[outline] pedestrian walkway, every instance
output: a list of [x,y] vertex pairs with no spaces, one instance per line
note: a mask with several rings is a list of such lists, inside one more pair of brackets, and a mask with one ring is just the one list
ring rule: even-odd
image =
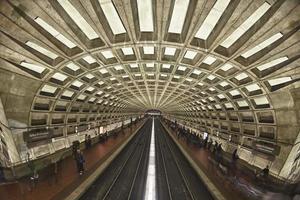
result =
[[[133,133],[140,128],[144,121],[141,121],[137,124],[132,126],[132,128],[125,128],[123,135],[121,130],[117,137],[111,137],[104,143],[98,143],[94,145],[89,149],[82,150],[86,161],[85,166],[85,172],[81,177],[77,171],[75,162],[72,156],[70,156],[63,160],[59,168],[58,177],[49,176],[38,181],[37,185],[32,190],[30,184],[29,177],[25,177],[17,181],[13,182],[9,184],[4,184],[0,185],[0,194],[1,200],[45,200],[52,199],[54,200],[63,199],[77,187],[102,163]],[[38,173],[41,175],[50,169],[45,168]]]

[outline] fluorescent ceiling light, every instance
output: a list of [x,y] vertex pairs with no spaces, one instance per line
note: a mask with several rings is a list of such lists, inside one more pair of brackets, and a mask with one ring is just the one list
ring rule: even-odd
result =
[[112,53],[112,51],[109,50],[101,52],[102,55],[107,59],[113,58],[114,56]]
[[246,91],[250,91],[249,92],[260,90],[260,87],[256,84],[252,84],[244,87],[248,90]]
[[60,81],[65,81],[67,78],[67,76],[63,74],[56,72],[58,73],[56,73],[51,77]]
[[220,99],[225,99],[225,96],[222,94],[220,94],[216,96]]
[[241,55],[242,57],[247,58],[251,56],[260,51],[266,47],[270,45],[282,37],[283,37],[283,34],[279,33],[276,34],[259,44],[254,47]]
[[211,87],[211,88],[208,89],[211,91],[215,91],[215,89]]
[[148,76],[155,76],[153,75],[155,74],[152,73],[148,74]]
[[98,71],[102,74],[108,73],[108,71],[104,68],[102,69],[101,69]]
[[229,92],[232,96],[235,96],[240,95],[240,92],[237,90],[233,90]]
[[198,85],[203,86],[204,84],[200,82],[196,85]]
[[279,64],[289,59],[288,58],[287,56],[283,57],[282,57],[274,60],[270,62],[264,64],[256,68],[260,71],[263,71]]
[[67,90],[63,92],[62,96],[68,97],[72,97],[74,93],[74,92]]
[[95,97],[91,97],[89,100],[89,102],[93,102],[97,99]]
[[90,92],[92,92],[95,88],[90,86],[90,88],[89,86],[86,90]]
[[221,109],[221,106],[218,104],[217,104],[214,106],[218,109]]
[[225,103],[225,107],[228,108],[233,108],[233,107],[232,103],[228,102],[229,103]]
[[44,29],[48,32],[54,37],[57,39],[69,48],[73,48],[77,46],[76,45],[60,33],[50,25],[44,21],[44,20],[39,17],[38,16],[35,20],[35,22],[36,22]]
[[113,81],[117,79],[115,77],[111,77],[110,80]]
[[89,64],[96,63],[96,60],[91,56],[89,55],[82,58]]
[[224,71],[227,71],[231,69],[232,68],[234,67],[230,64],[228,63],[224,64],[226,65],[223,65],[220,69]]
[[265,96],[261,96],[261,97],[254,98],[255,104],[258,105],[264,105],[269,104],[269,102],[267,98]]
[[211,97],[207,98],[211,101],[214,101],[215,99]]
[[100,91],[96,94],[99,95],[103,94],[103,91]]
[[78,87],[79,88],[84,84],[82,82],[75,80],[72,84],[72,85]]
[[180,34],[182,31],[182,30],[184,23],[185,19],[189,4],[189,0],[175,0],[174,6],[170,23],[169,27],[168,32]]
[[228,82],[224,81],[219,84],[220,85],[223,87],[225,87],[229,85]]
[[25,44],[30,47],[36,50],[44,55],[45,55],[50,58],[54,60],[55,59],[59,56],[54,53],[44,48],[37,44],[30,41],[27,41]]
[[178,79],[181,77],[177,75],[174,75],[173,78]]
[[21,62],[20,65],[32,71],[36,72],[40,74],[43,73],[46,68],[35,64],[25,62]]
[[197,69],[194,69],[192,73],[198,75],[202,74],[201,73],[201,71]]
[[130,64],[130,67],[133,68],[138,68],[138,64]]
[[115,70],[120,71],[118,70],[123,70],[123,67],[120,65],[116,65],[118,66],[114,66]]
[[122,78],[129,78],[129,76],[127,75],[123,75]]
[[167,77],[167,75],[165,74],[159,74],[163,77]]
[[76,71],[80,69],[81,68],[77,65],[73,63],[70,63],[66,65],[68,68],[74,71]]
[[146,67],[151,68],[155,67],[154,66],[154,63],[146,63]]
[[197,54],[197,52],[188,50],[188,52],[187,50],[184,56],[184,58],[190,59],[193,60]]
[[217,59],[211,56],[207,56],[203,61],[203,63],[208,64],[206,65],[210,65],[213,64],[216,60]]
[[199,29],[196,34],[195,37],[205,40],[208,38],[211,33],[222,15],[226,9],[230,2],[230,0],[218,0],[214,5],[207,16]]
[[135,74],[136,77],[140,77],[142,75],[140,74]]
[[152,46],[144,46],[143,49],[144,54],[154,54],[154,47]]
[[100,5],[107,20],[111,28],[114,35],[125,33],[126,33],[126,31],[121,20],[115,7],[112,1],[110,0],[99,0]]
[[170,47],[166,47],[164,53],[166,55],[170,56],[174,56],[176,51],[176,48]]
[[154,31],[153,22],[153,15],[152,4],[152,0],[137,0],[138,14],[139,19],[139,23],[140,31],[143,32],[152,32]]
[[248,107],[249,106],[247,102],[244,100],[240,101],[237,101],[238,106],[241,107]]
[[192,79],[190,78],[186,78],[186,81],[191,82],[192,82]]
[[292,78],[290,77],[279,77],[281,78],[277,78],[270,80],[268,80],[268,83],[272,86],[273,86],[286,83],[292,80]]
[[183,71],[185,71],[187,67],[183,66],[179,66],[178,69],[178,70]]
[[162,68],[166,69],[170,69],[171,65],[169,64],[164,64],[163,63]]
[[44,85],[42,89],[41,90],[41,91],[49,93],[53,93],[51,94],[55,93],[56,89],[57,91],[57,87],[55,87],[48,85]]
[[[106,98],[110,96],[111,95],[107,94],[103,96],[106,97]],[[112,87],[107,87],[109,89]]]
[[79,100],[84,100],[86,97],[86,95],[80,94],[78,97]]
[[214,75],[209,75],[207,78],[210,80],[212,80],[216,78]]
[[77,10],[68,0],[57,0],[58,2],[63,8],[71,18],[76,24],[83,32],[88,38],[90,40],[92,40],[99,37],[92,27],[90,25],[81,15]]
[[91,74],[88,74],[84,76],[89,79],[93,79],[95,76]]
[[235,75],[235,79],[237,79],[239,81],[249,77],[246,73],[242,73],[240,74],[236,76]]
[[99,85],[103,85],[105,83],[103,81],[99,81],[98,83]]
[[124,55],[133,55],[134,53],[132,48],[131,47],[127,47],[125,48],[121,48],[122,51]]
[[221,46],[228,48],[234,43],[249,29],[266,13],[271,6],[269,3],[266,2],[263,4],[245,21],[228,37],[221,43]]
[[104,101],[101,99],[100,99],[96,102],[99,104],[100,104]]

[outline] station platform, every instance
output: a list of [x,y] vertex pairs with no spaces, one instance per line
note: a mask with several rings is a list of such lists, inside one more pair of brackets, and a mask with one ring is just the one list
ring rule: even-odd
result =
[[93,171],[109,158],[113,152],[133,134],[140,129],[144,122],[143,120],[129,127],[125,128],[123,133],[121,130],[116,137],[109,137],[108,140],[103,143],[94,144],[90,149],[83,149],[83,153],[85,160],[85,173],[80,176],[77,171],[76,164],[73,157],[69,156],[61,162],[56,175],[54,176],[46,176],[48,168],[39,171],[39,178],[37,183],[34,187],[30,181],[30,177],[24,177],[15,181],[2,183],[0,185],[0,199],[7,200],[55,200],[64,199],[73,191],[85,180],[91,175]]

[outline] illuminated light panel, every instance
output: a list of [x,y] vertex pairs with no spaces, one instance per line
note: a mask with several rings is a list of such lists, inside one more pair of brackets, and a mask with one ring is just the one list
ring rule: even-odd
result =
[[218,104],[215,105],[216,109],[221,109],[221,106]]
[[95,76],[91,74],[88,74],[84,76],[89,79],[93,79]]
[[123,75],[122,78],[129,78],[129,76],[127,75]]
[[68,0],[57,0],[58,2],[63,8],[71,18],[76,24],[83,32],[88,38],[90,40],[92,40],[99,37],[92,27],[90,25],[81,15],[77,10]]
[[214,101],[214,98],[211,97],[207,98],[211,101]]
[[91,56],[89,55],[82,58],[89,64],[97,63],[96,62],[96,60]]
[[235,75],[235,80],[236,78],[239,82],[240,81],[244,79],[249,77],[246,73],[242,73],[240,74],[236,76]]
[[182,71],[184,71],[188,68],[184,66],[183,66],[179,66],[177,70]]
[[136,77],[140,77],[142,75],[140,74],[135,74]]
[[233,68],[234,67],[230,64],[227,63],[220,68],[220,69],[226,72],[227,71]]
[[138,68],[138,64],[130,64],[130,67],[133,68]]
[[100,99],[96,102],[99,104],[100,104],[104,101],[101,99]]
[[152,1],[153,0],[137,0],[138,15],[139,19],[139,23],[140,31],[143,32],[152,32],[154,31],[153,18]]
[[166,47],[164,53],[166,55],[170,56],[174,56],[176,51],[176,48],[170,47]]
[[271,6],[269,3],[265,2],[247,19],[228,37],[221,43],[221,46],[228,48],[233,44],[248,30],[267,12]]
[[203,86],[204,84],[200,82],[196,85]]
[[201,26],[197,32],[195,36],[196,37],[200,39],[206,40],[209,36],[213,30],[220,18],[226,9],[230,2],[230,0],[218,0],[214,5],[205,19]]
[[84,84],[82,82],[75,80],[72,84],[72,85],[78,87],[79,88]]
[[143,49],[144,54],[154,54],[154,47],[152,46],[144,46]]
[[57,39],[69,48],[73,48],[77,46],[63,35],[60,33],[50,25],[44,21],[44,20],[39,17],[37,17],[36,19],[35,17],[35,22],[37,23],[44,29],[54,37]]
[[32,71],[36,72],[40,74],[43,73],[46,68],[35,64],[25,62],[21,62],[20,65]]
[[121,70],[123,70],[123,67],[120,65],[116,65],[118,66],[114,66],[114,69],[118,71]]
[[74,92],[67,90],[63,92],[62,96],[68,97],[72,97],[74,93]]
[[95,88],[90,86],[90,88],[89,86],[86,90],[90,92],[92,92]]
[[105,83],[103,81],[99,81],[98,83],[99,85],[103,85]]
[[279,77],[281,78],[277,78],[270,80],[268,80],[268,82],[271,86],[275,86],[281,84],[288,83],[286,82],[292,81],[292,78],[290,77]]
[[200,75],[202,72],[199,70],[198,69],[194,69],[192,73],[198,75]]
[[49,93],[54,94],[57,89],[57,87],[55,87],[48,85],[44,85],[42,89],[41,90],[41,91]]
[[238,106],[241,107],[248,107],[249,106],[247,102],[244,100],[240,101],[237,101]]
[[100,91],[96,94],[99,95],[103,94],[103,91]]
[[86,97],[86,95],[80,94],[77,99],[82,100],[84,100]]
[[177,75],[174,75],[173,78],[178,79],[181,77]]
[[216,77],[213,75],[209,75],[207,78],[210,80],[214,80]]
[[256,68],[260,71],[263,71],[279,64],[289,59],[288,58],[286,55],[285,57],[283,57],[279,58],[267,63],[262,65]]
[[216,96],[220,99],[225,99],[225,96],[222,94],[220,94]]
[[170,69],[171,65],[169,64],[164,64],[163,63],[162,68],[166,69]]
[[211,91],[215,91],[215,89],[211,87],[211,88],[208,89]]
[[117,79],[115,77],[111,77],[110,80],[113,81]]
[[115,7],[111,0],[99,0],[100,5],[107,20],[111,28],[114,35],[125,33],[126,33],[126,31],[121,20]]
[[170,23],[169,27],[168,32],[180,34],[182,31],[182,30],[184,23],[187,11],[189,4],[189,0],[175,0],[174,6]]
[[146,67],[149,68],[153,68],[154,67],[154,63],[146,63]]
[[102,69],[101,69],[98,71],[102,74],[108,73],[108,71],[104,68]]
[[240,95],[240,92],[237,90],[233,90],[229,92],[232,96],[235,96]]
[[89,102],[93,102],[97,99],[95,97],[91,97],[89,100]]
[[67,76],[63,74],[56,72],[58,73],[56,73],[51,77],[53,78],[60,81],[65,81],[67,78]]
[[226,108],[233,108],[233,107],[232,103],[229,102],[224,104]]
[[35,43],[30,41],[27,41],[25,44],[30,47],[41,53],[54,60],[55,59],[59,56],[58,55],[50,51]]
[[261,96],[261,97],[254,98],[255,104],[258,105],[264,105],[269,104],[269,102],[267,98],[265,96]]
[[248,90],[246,91],[250,91],[249,92],[260,90],[260,87],[256,84],[252,84],[244,87]]
[[210,65],[214,63],[217,59],[211,56],[206,57],[203,61],[203,63],[204,63],[208,65]]
[[74,71],[76,71],[80,69],[81,68],[77,65],[73,63],[70,63],[66,65],[68,68]]
[[113,58],[114,56],[112,52],[113,51],[108,50],[106,51],[101,52],[102,55],[107,59]]
[[167,75],[165,74],[160,74],[161,77],[167,77]]
[[193,60],[197,54],[197,52],[188,50],[188,52],[187,50],[184,56],[184,58],[190,59]]
[[192,79],[190,78],[186,78],[186,81],[191,82],[192,82]]
[[283,34],[282,33],[278,33],[274,35],[263,42],[257,45],[251,49],[241,55],[242,57],[247,58],[251,56],[260,51],[266,47],[270,45],[282,37],[283,37]]
[[130,47],[123,47],[125,48],[121,48],[122,51],[124,55],[134,55],[133,49]]
[[229,85],[229,83],[225,81],[222,82],[218,84],[221,85],[223,87],[225,87]]

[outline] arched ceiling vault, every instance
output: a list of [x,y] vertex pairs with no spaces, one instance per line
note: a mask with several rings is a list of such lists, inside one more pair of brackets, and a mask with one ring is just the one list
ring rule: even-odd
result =
[[[260,137],[266,140],[275,140],[290,143],[295,139],[299,121],[299,88],[300,70],[299,65],[300,47],[299,43],[300,11],[299,0],[258,0],[254,1],[232,0],[207,1],[185,0],[42,0],[27,1],[9,0],[1,1],[0,10],[1,14],[0,35],[1,44],[0,59],[1,78],[7,82],[0,87],[3,97],[6,101],[8,116],[26,123],[30,126],[49,125],[100,120],[134,114],[150,109],[157,109],[183,120],[205,127],[219,128],[237,134],[242,133],[252,137]],[[292,136],[280,135],[279,131],[289,125],[282,112],[286,109],[292,120]]]

